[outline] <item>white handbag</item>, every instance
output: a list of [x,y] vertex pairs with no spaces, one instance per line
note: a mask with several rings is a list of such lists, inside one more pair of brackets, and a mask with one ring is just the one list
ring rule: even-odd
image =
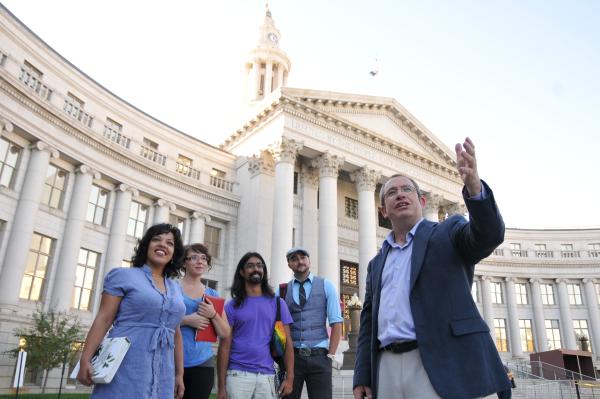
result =
[[[117,371],[131,344],[129,337],[116,337],[114,338],[105,338],[96,351],[91,360],[93,371],[92,379],[94,383],[110,383]],[[80,366],[79,361],[71,374],[70,379],[76,379]]]

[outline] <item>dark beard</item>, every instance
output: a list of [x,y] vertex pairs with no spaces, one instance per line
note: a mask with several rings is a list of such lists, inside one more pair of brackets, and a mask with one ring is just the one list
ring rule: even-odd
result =
[[246,282],[253,285],[258,285],[262,283],[263,278],[262,274],[258,273],[254,273],[246,278]]

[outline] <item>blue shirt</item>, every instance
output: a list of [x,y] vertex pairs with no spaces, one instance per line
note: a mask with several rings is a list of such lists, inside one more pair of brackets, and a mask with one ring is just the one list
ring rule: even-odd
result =
[[[332,282],[324,278],[324,288],[327,301],[327,318],[330,326],[334,324],[343,322],[339,300],[336,291],[335,287]],[[292,288],[292,296],[295,303],[300,305],[299,292],[300,282],[294,278]],[[306,294],[306,298],[308,299],[312,290],[312,283],[314,276],[310,271],[307,279],[308,281],[304,283],[304,289]],[[329,349],[329,340],[323,340],[314,347]],[[294,347],[307,347],[304,343],[294,341]],[[276,293],[279,297],[279,287],[277,287]]]
[[[409,301],[410,287],[410,277],[412,253],[412,244],[415,233],[423,218],[421,218],[406,235],[406,243],[402,245],[396,243],[393,231],[389,233],[382,246],[383,253],[390,247],[382,274],[381,291],[378,320],[378,339],[383,347],[393,342],[409,340],[416,340],[415,328]],[[482,184],[480,193],[468,199],[475,200],[482,200],[488,197]]]
[[[184,367],[194,367],[202,364],[213,358],[212,343],[208,342],[200,341],[195,340],[196,329],[190,326],[184,325],[180,326],[183,344],[184,363]],[[188,315],[197,311],[199,305],[202,300],[202,297],[193,299],[187,296],[183,291],[182,287],[178,285],[180,289],[186,309],[185,314]],[[205,294],[211,296],[218,297],[219,295],[217,291],[209,287],[205,287]],[[214,364],[208,364],[207,367],[212,367]]]

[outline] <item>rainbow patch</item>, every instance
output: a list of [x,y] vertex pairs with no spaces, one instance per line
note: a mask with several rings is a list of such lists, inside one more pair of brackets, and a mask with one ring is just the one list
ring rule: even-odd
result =
[[284,324],[280,321],[276,321],[274,328],[272,337],[271,342],[271,353],[274,358],[283,357],[285,352],[286,342],[286,337],[284,328]]

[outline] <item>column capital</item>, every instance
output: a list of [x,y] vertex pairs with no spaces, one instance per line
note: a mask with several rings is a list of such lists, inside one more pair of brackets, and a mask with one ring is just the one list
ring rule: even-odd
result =
[[133,198],[134,197],[138,197],[139,195],[139,191],[136,189],[132,187],[127,184],[123,183],[121,183],[116,187],[115,191],[128,192],[132,193]]
[[211,220],[211,216],[207,214],[197,211],[195,211],[191,213],[191,218],[194,219],[204,219],[205,222],[210,222]]
[[528,281],[532,284],[539,284],[541,283],[541,279],[537,278],[530,278]]
[[170,210],[168,211],[173,211],[176,209],[176,205],[171,202],[168,201],[163,199],[159,199],[154,202],[154,206],[159,207],[166,207]]
[[316,169],[311,167],[306,166],[302,168],[302,171],[300,177],[303,185],[308,186],[313,188],[317,188],[318,186],[319,181],[319,177],[317,172]]
[[476,282],[482,280],[482,276],[478,275],[474,275],[473,278],[473,282]]
[[565,278],[558,278],[554,280],[557,284],[565,283],[565,284],[569,281]]
[[45,151],[46,151],[51,154],[51,158],[55,158],[55,159],[59,157],[59,153],[56,149],[45,142],[41,141],[34,142],[36,143],[31,144],[29,148],[32,150]]
[[254,155],[248,159],[248,169],[252,178],[259,174],[263,174],[274,175],[274,161],[272,155],[266,150],[262,150],[259,155]]
[[100,172],[99,172],[84,164],[80,164],[75,170],[75,174],[90,174],[95,179],[99,179],[101,176]]
[[513,277],[505,277],[505,282],[509,283],[509,282],[514,284],[515,283],[517,282],[517,279]]
[[356,183],[357,191],[367,191],[374,192],[378,181],[381,176],[381,172],[370,169],[366,166],[350,174],[351,180]]
[[492,276],[485,275],[481,275],[480,277],[481,281],[482,281],[486,282],[484,281],[491,282],[493,280]]
[[456,203],[452,203],[444,207],[446,211],[449,215],[453,215],[457,214],[464,215],[465,212],[466,214],[466,207],[464,204]]
[[426,199],[426,205],[428,208],[435,209],[437,210],[442,204],[443,200],[444,202],[444,198],[442,195],[433,193],[434,192],[425,192],[424,195]]
[[276,163],[282,162],[286,163],[295,164],[298,152],[304,146],[303,142],[300,142],[290,138],[282,137],[281,141],[275,143],[269,146],[268,150]]
[[340,156],[330,154],[329,152],[325,152],[320,156],[312,160],[311,166],[319,169],[319,178],[328,177],[338,177],[339,172],[339,168],[344,162],[344,158]]
[[585,278],[582,280],[584,284],[592,283],[596,283],[597,281],[596,279],[592,278]]

